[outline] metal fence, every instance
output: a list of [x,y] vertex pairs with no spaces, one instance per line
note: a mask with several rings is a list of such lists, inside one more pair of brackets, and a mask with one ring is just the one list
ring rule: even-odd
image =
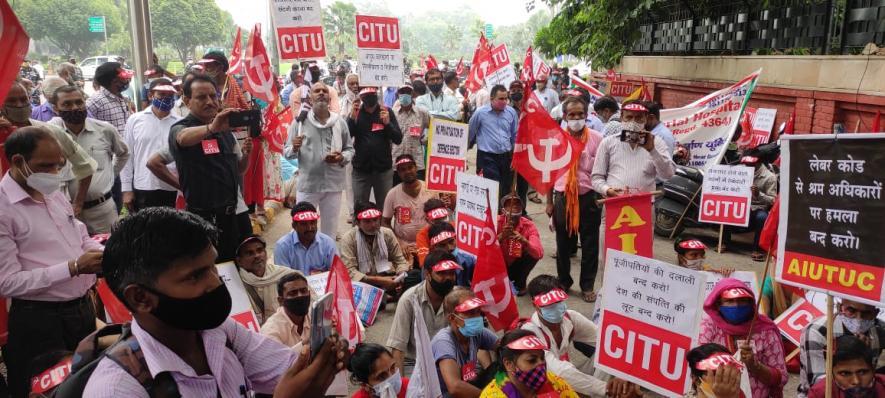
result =
[[784,52],[797,55],[810,54],[839,54],[858,53],[869,42],[875,43],[879,46],[885,46],[885,0],[824,0],[817,4],[810,4],[805,1],[782,1],[764,8],[754,7],[746,2],[734,2],[717,6],[705,14],[712,16],[699,16],[681,0],[675,0],[665,4],[649,15],[647,22],[640,26],[640,38],[633,47],[633,54],[698,54],[702,55],[723,54],[740,54]]

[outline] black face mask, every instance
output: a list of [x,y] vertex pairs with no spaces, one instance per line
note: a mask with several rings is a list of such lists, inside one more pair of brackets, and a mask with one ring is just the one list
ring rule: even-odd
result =
[[226,286],[222,281],[221,285],[213,290],[198,297],[189,299],[174,298],[147,287],[143,287],[158,297],[159,301],[158,306],[150,313],[170,326],[184,330],[207,330],[217,328],[228,318],[232,308],[232,299]]
[[378,96],[374,94],[370,94],[362,97],[362,102],[365,106],[369,107],[373,107],[377,105],[378,103]]
[[61,119],[68,123],[75,125],[83,124],[87,117],[87,110],[74,109],[76,110],[67,110],[59,111],[58,113]]
[[431,289],[438,295],[441,297],[445,297],[448,293],[452,291],[455,285],[455,281],[448,280],[441,282],[437,281],[431,277],[429,281]]
[[304,316],[308,313],[310,301],[310,295],[300,296],[300,297],[284,299],[282,305],[286,310],[293,315],[300,316]]
[[429,84],[427,85],[430,90],[434,93],[439,93],[442,89],[443,85],[442,83],[438,83],[436,84]]
[[510,99],[514,102],[518,102],[522,100],[523,96],[523,93],[514,93],[510,95]]

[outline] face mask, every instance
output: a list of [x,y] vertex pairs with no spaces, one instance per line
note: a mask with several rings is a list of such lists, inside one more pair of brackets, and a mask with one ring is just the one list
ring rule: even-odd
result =
[[399,98],[400,103],[404,106],[408,106],[412,104],[412,96],[409,94],[401,94]]
[[733,325],[737,325],[742,324],[751,319],[755,305],[749,304],[743,304],[745,305],[733,306],[720,306],[719,311],[725,321]]
[[532,390],[537,392],[547,381],[546,368],[546,364],[541,364],[528,371],[516,370],[515,375],[516,379],[520,381],[524,385]]
[[373,94],[369,94],[362,97],[362,102],[365,106],[369,107],[373,107],[377,105],[378,103],[378,96]]
[[171,297],[150,288],[144,288],[157,296],[159,300],[158,305],[151,313],[161,321],[175,328],[185,330],[205,330],[217,328],[227,319],[232,307],[232,299],[226,286],[223,282],[217,288],[196,298],[184,299]]
[[562,322],[565,313],[567,309],[567,304],[564,302],[559,302],[554,304],[543,307],[540,308],[540,316],[546,321],[554,324],[558,324]]
[[282,304],[285,309],[292,314],[298,316],[305,316],[308,312],[310,301],[310,295],[300,296],[300,297],[284,299]]
[[506,101],[502,100],[494,100],[491,102],[491,106],[494,110],[498,111],[502,111],[506,108],[507,104]]
[[483,318],[480,315],[479,317],[465,318],[463,326],[459,327],[459,331],[463,336],[468,337],[472,337],[477,336],[481,333],[484,328]]
[[844,393],[844,397],[849,398],[862,398],[875,397],[876,395],[874,390],[873,385],[866,387],[862,387],[858,386],[844,389],[840,387],[838,388]]
[[64,122],[75,125],[83,124],[87,117],[87,111],[84,109],[77,109],[73,110],[59,111],[58,113],[60,117]]
[[382,398],[393,398],[398,395],[402,387],[402,378],[398,368],[390,377],[372,387],[375,396]]
[[685,260],[684,267],[687,268],[694,270],[701,270],[703,266],[703,264],[705,260],[704,258],[697,258],[699,259],[689,260]]
[[30,103],[22,107],[16,107],[6,106],[4,109],[4,113],[9,121],[11,122],[20,124],[27,123],[30,117],[32,111]]
[[429,84],[427,85],[430,90],[434,93],[439,93],[442,89],[443,85],[442,83],[438,83],[436,84]]
[[638,132],[644,131],[644,125],[638,122],[632,121],[630,122],[622,122],[621,125],[622,130],[624,130]]
[[437,295],[443,297],[449,293],[453,289],[455,284],[454,281],[448,280],[441,282],[437,281],[431,277],[429,280],[431,288]]
[[573,132],[578,132],[583,131],[584,128],[586,124],[586,120],[581,119],[583,120],[568,120],[567,123],[568,129]]
[[163,112],[169,112],[174,107],[175,99],[172,97],[165,97],[157,99],[156,98],[152,100],[152,105],[160,111]]
[[517,102],[521,101],[523,97],[523,93],[514,93],[510,95],[510,97],[511,101],[516,102]]
[[60,188],[61,180],[61,174],[43,173],[36,173],[31,170],[27,164],[27,162],[24,162],[24,171],[28,174],[25,176],[27,185],[45,196],[52,194]]
[[853,334],[862,334],[867,332],[874,326],[875,320],[866,320],[858,318],[849,318],[839,313],[837,316],[844,326]]

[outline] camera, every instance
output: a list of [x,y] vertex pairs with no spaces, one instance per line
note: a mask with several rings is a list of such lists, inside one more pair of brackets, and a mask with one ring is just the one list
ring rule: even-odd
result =
[[252,110],[245,110],[231,113],[228,120],[230,128],[248,127],[250,132],[250,136],[254,138],[261,135],[261,128],[262,116],[260,111],[256,109]]
[[632,144],[645,145],[648,137],[648,133],[643,131],[636,131],[622,130],[620,137],[620,141],[627,142]]

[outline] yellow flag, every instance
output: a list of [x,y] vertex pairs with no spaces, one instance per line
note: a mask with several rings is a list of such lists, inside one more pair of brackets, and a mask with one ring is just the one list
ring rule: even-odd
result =
[[627,97],[622,101],[625,102],[633,100],[639,100],[642,94],[642,85],[635,90]]

